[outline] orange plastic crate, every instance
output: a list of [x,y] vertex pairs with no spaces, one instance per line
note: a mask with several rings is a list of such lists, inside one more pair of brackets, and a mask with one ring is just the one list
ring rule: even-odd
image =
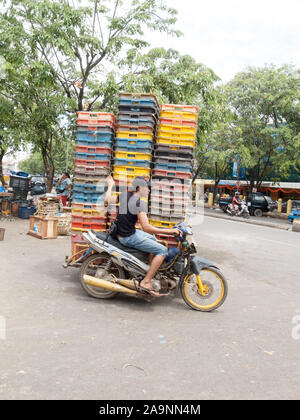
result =
[[160,118],[159,124],[162,124],[171,125],[175,127],[178,126],[184,127],[188,127],[197,128],[197,122],[192,120],[185,120],[173,118]]
[[107,124],[109,126],[113,125],[115,128],[116,124],[116,118],[113,114],[109,113],[95,112],[86,112],[81,111],[77,112],[77,123],[78,125],[99,126],[104,126]]

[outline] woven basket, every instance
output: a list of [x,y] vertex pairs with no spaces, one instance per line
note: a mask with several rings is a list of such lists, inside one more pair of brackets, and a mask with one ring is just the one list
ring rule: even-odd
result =
[[65,214],[65,213],[58,216],[56,216],[56,217],[58,221],[57,227],[58,231],[58,235],[68,235],[71,229],[71,214]]
[[37,210],[35,214],[42,217],[53,217],[58,213],[59,209],[59,200],[56,198],[46,198],[42,197],[40,198],[39,198],[36,204],[36,208]]

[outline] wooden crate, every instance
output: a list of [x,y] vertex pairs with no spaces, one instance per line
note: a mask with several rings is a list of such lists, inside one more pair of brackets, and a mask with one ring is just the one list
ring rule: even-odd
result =
[[[47,218],[39,216],[30,216],[30,223],[29,230],[28,234],[37,238],[42,239],[56,239],[58,234],[58,230],[57,226],[58,222],[57,218],[51,217]],[[36,226],[37,227],[37,231],[33,228]]]

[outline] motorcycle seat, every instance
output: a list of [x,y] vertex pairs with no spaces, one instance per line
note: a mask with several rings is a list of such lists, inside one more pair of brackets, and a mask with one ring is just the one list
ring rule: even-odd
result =
[[140,260],[145,263],[148,263],[149,255],[149,254],[139,250],[122,245],[117,239],[114,239],[110,234],[107,238],[107,234],[105,233],[97,232],[96,235],[98,239],[103,240],[119,249],[132,255],[136,258]]

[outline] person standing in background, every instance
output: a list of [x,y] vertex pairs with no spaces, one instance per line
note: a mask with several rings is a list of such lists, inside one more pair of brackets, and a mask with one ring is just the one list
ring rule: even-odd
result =
[[72,184],[72,180],[71,182],[70,176],[68,172],[64,172],[62,176],[58,182],[56,186],[56,190],[58,194],[62,201],[63,205],[63,206],[67,206],[67,200],[70,195]]

